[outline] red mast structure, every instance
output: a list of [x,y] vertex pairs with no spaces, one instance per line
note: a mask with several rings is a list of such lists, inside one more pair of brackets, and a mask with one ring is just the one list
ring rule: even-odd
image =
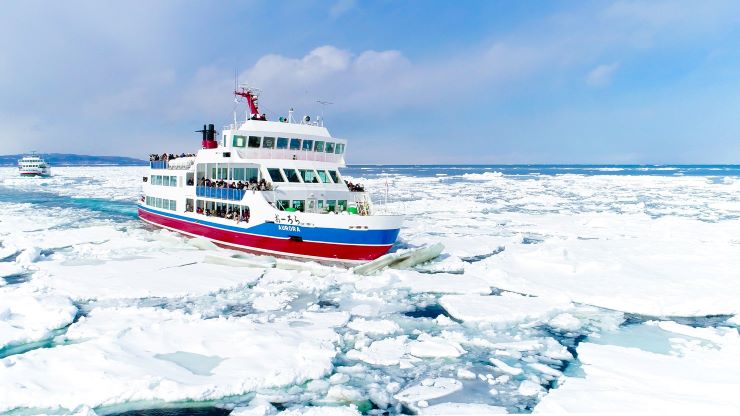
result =
[[239,89],[234,91],[235,95],[245,98],[249,107],[250,111],[250,120],[266,120],[266,115],[259,113],[257,101],[258,101],[258,92],[254,90],[249,88],[242,87]]

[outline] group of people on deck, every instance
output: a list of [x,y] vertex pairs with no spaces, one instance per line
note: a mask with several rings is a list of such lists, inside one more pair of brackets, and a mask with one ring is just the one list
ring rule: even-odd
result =
[[345,182],[348,188],[351,192],[365,192],[364,186],[360,184],[354,184],[351,182],[347,180],[345,180]]
[[198,186],[207,187],[229,189],[249,190],[258,191],[267,191],[272,190],[272,185],[264,179],[256,180],[258,179],[253,178],[248,181],[227,181],[222,179],[216,180],[212,180],[205,178],[201,178],[198,183]]
[[156,154],[150,154],[150,161],[166,161],[173,160],[179,158],[190,157],[194,157],[197,155],[190,153],[189,154],[183,153],[179,154],[181,155],[164,153],[160,155]]
[[241,222],[249,222],[250,216],[250,212],[248,207],[245,207],[240,211],[236,209],[224,209],[218,207],[214,209],[204,209],[198,206],[196,213],[205,215],[210,216],[234,220],[238,223]]

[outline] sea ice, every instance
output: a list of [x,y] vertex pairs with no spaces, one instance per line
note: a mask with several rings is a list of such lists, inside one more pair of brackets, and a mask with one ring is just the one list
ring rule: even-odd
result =
[[486,323],[496,325],[509,325],[525,321],[544,320],[562,311],[573,307],[568,303],[548,300],[541,298],[515,295],[499,296],[457,295],[445,295],[440,299],[440,303],[454,318],[471,323]]
[[367,320],[362,318],[358,318],[351,321],[347,326],[349,328],[359,332],[375,335],[389,335],[401,331],[401,329],[397,323],[389,320]]
[[421,383],[408,388],[401,391],[393,396],[399,401],[410,404],[418,403],[420,401],[426,401],[446,396],[463,389],[462,383],[456,379],[446,378],[437,378],[435,379],[424,379]]
[[[75,409],[82,405],[93,407],[138,400],[205,400],[241,394],[262,388],[285,386],[323,377],[330,372],[338,338],[332,327],[333,317],[324,322],[320,313],[300,318],[304,325],[294,327],[289,319],[266,323],[255,323],[247,318],[220,318],[204,320],[197,316],[159,309],[135,308],[97,308],[70,327],[66,335],[69,344],[55,348],[35,350],[22,355],[11,356],[0,361],[0,385],[5,386],[0,392],[0,412],[20,407]],[[189,361],[198,355],[214,358],[209,369]]]
[[706,346],[695,344],[690,348],[681,348],[678,354],[664,354],[623,346],[582,343],[578,346],[578,355],[585,377],[566,377],[558,388],[549,392],[535,408],[535,413],[573,413],[577,412],[600,413],[606,412],[629,413],[672,413],[733,414],[740,406],[740,397],[736,394],[740,389],[740,381],[737,376],[740,372],[740,336],[735,329],[723,328],[693,328],[673,323],[660,324],[678,333],[711,340],[714,345]]
[[52,330],[64,327],[73,321],[77,312],[77,308],[69,298],[54,293],[43,291],[35,291],[23,286],[9,286],[0,288],[0,350],[7,346],[37,341],[48,337]]
[[39,271],[31,284],[36,287],[48,288],[75,299],[115,299],[119,298],[172,297],[207,294],[225,288],[230,288],[253,283],[258,280],[263,273],[261,269],[242,268],[201,263],[204,254],[192,251],[187,251],[166,255],[158,255],[147,258],[133,258],[125,260],[116,260],[96,264],[68,265],[63,262],[44,262],[38,265]]

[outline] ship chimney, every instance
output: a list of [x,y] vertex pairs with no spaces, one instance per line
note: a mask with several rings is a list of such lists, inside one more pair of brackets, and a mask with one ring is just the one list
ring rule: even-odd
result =
[[215,139],[215,128],[214,124],[209,124],[207,125],[203,125],[203,129],[198,131],[202,133],[202,149],[210,149],[217,148],[218,145]]

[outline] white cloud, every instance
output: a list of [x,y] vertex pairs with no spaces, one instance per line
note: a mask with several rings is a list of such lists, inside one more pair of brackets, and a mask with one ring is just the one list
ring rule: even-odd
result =
[[588,73],[585,80],[586,84],[592,87],[603,87],[611,84],[614,73],[618,70],[619,66],[619,62],[615,62],[610,64],[602,64],[597,66]]

